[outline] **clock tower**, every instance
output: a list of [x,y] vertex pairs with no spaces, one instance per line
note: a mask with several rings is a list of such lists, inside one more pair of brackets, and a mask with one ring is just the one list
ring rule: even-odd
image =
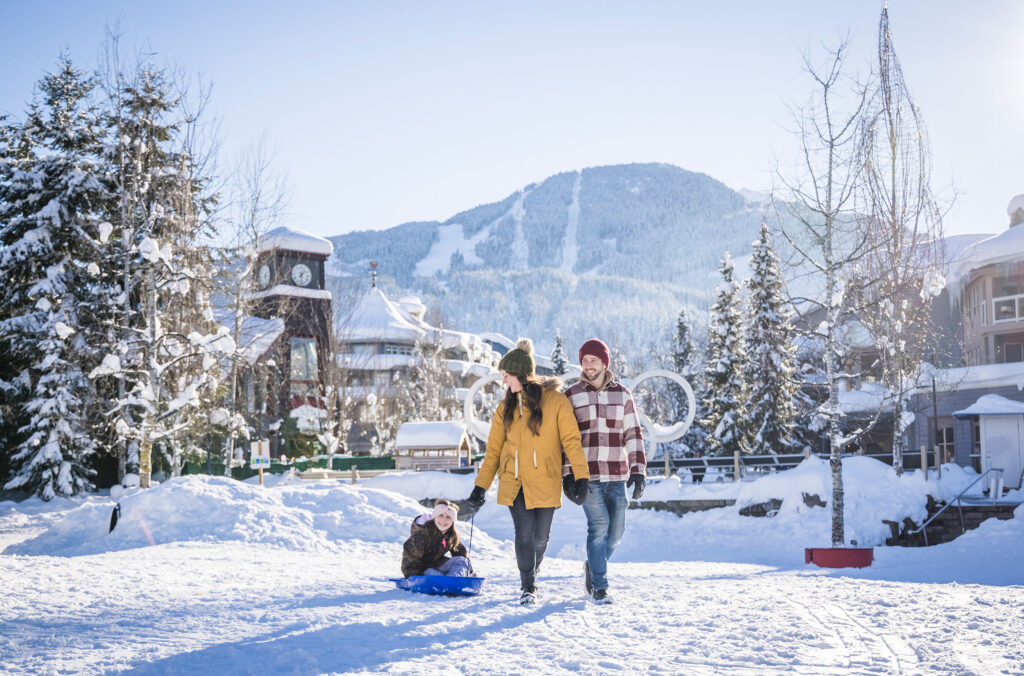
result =
[[[266,418],[287,422],[288,418],[296,418],[299,431],[316,432],[321,430],[320,420],[326,416],[324,396],[326,358],[329,353],[332,322],[331,293],[325,289],[325,265],[334,248],[330,240],[284,225],[267,233],[259,241],[255,250],[254,288],[249,295],[251,314],[264,319],[283,319],[284,331],[262,359],[268,371]],[[276,454],[280,454],[279,443],[274,443]]]

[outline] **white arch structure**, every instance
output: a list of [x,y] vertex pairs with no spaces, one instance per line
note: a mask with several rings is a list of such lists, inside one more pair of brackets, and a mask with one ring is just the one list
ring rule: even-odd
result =
[[695,417],[696,409],[696,402],[694,393],[691,386],[680,374],[664,369],[655,369],[643,373],[632,381],[631,389],[635,391],[639,384],[646,380],[661,377],[667,378],[680,386],[686,395],[688,404],[687,416],[683,421],[679,421],[665,428],[656,424],[641,411],[638,411],[641,425],[645,428],[649,443],[647,452],[649,461],[654,455],[658,443],[665,443],[679,439],[686,433],[691,426]]

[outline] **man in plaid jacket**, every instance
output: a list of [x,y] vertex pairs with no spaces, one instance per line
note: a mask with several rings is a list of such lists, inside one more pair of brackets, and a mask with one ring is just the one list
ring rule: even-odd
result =
[[579,350],[582,378],[564,391],[574,409],[590,471],[590,483],[583,496],[575,493],[575,479],[567,461],[563,467],[563,490],[568,498],[582,505],[588,521],[587,556],[584,571],[586,591],[596,603],[611,603],[611,597],[608,593],[607,562],[623,536],[628,503],[626,492],[628,485],[633,488],[633,499],[639,499],[644,492],[646,463],[642,434],[634,401],[628,389],[616,381],[609,370],[610,356],[608,346],[600,339],[590,339]]

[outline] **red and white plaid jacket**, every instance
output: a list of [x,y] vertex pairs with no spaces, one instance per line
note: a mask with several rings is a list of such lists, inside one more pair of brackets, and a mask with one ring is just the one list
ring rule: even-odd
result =
[[[634,402],[629,390],[614,380],[609,372],[605,385],[599,389],[582,379],[563,391],[572,405],[580,430],[583,448],[587,456],[591,481],[624,481],[631,473],[645,474],[646,462],[642,433]],[[563,462],[563,476],[570,472],[569,462]]]

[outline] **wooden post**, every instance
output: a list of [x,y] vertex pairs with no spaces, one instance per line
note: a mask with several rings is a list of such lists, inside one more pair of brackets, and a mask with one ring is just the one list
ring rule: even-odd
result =
[[941,480],[941,464],[942,460],[940,455],[941,453],[939,445],[935,445],[935,467],[937,474],[937,479]]
[[738,450],[734,450],[734,481],[740,481],[740,454]]
[[262,466],[258,468],[259,480],[259,485],[263,487],[263,470]]
[[350,467],[351,481],[352,484],[356,484],[358,477],[358,469],[356,465],[353,465]]
[[924,476],[926,482],[928,478],[928,474],[927,451],[926,446],[922,444],[920,448],[921,465]]
[[670,453],[667,445],[663,446],[664,450],[664,475],[666,479],[671,475]]

